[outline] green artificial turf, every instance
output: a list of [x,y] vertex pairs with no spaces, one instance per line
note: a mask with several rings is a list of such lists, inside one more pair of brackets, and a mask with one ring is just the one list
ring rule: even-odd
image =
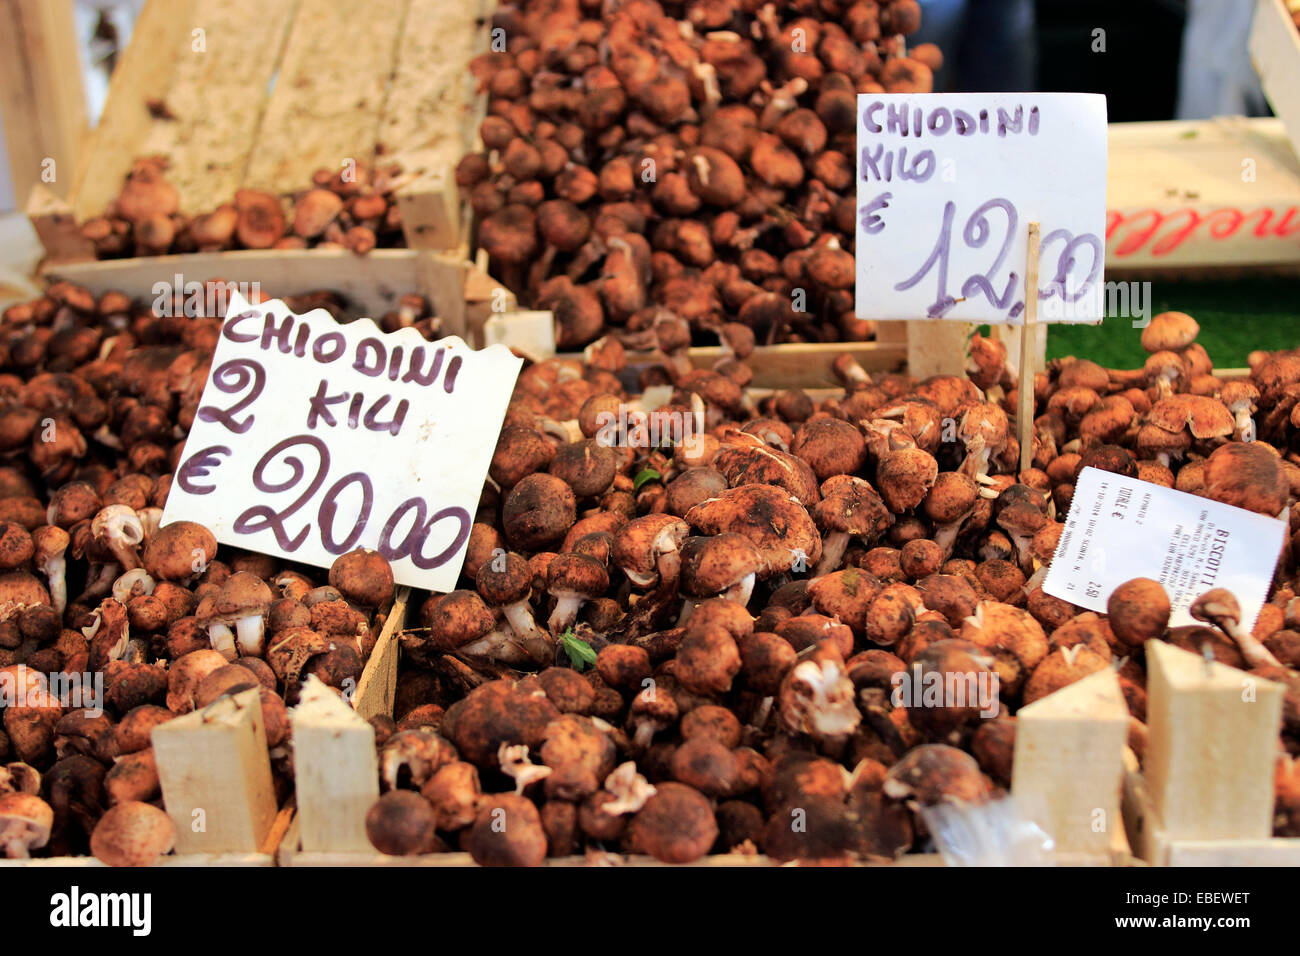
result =
[[[1274,350],[1300,347],[1300,279],[1254,279],[1243,281],[1211,281],[1153,282],[1150,288],[1151,315],[1175,309],[1192,315],[1202,327],[1198,340],[1204,346],[1217,368],[1246,367],[1248,354],[1255,349]],[[1131,318],[1109,318],[1100,326],[1053,325],[1048,332],[1047,353],[1049,358],[1071,355],[1092,360],[1107,367],[1136,368],[1148,357],[1140,345],[1141,330],[1133,327]]]

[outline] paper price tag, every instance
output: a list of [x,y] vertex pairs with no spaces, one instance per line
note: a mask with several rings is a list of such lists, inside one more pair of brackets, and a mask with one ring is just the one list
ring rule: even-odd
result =
[[1110,594],[1122,583],[1136,577],[1152,578],[1162,584],[1171,601],[1170,627],[1196,623],[1187,610],[1198,596],[1215,587],[1227,588],[1238,599],[1242,612],[1242,625],[1249,630],[1265,602],[1287,530],[1287,523],[1205,498],[1089,467],[1080,473],[1060,541],[1043,584],[1044,592],[1093,611],[1105,612]]
[[397,583],[439,591],[455,589],[480,494],[521,361],[501,345],[476,352],[457,337],[430,343],[411,328],[385,335],[369,318],[341,325],[322,309],[296,316],[279,300],[253,305],[234,295],[212,360],[212,368],[165,507],[162,523],[188,519],[207,526],[221,543],[327,568],[340,555],[359,546],[376,549],[392,563]]
[[858,99],[857,166],[856,315],[873,319],[945,318],[953,320],[1023,324],[1028,224],[1035,221],[1041,226],[1038,321],[1099,323],[1104,315],[1103,287],[1107,150],[1106,101],[1100,94],[859,94]]

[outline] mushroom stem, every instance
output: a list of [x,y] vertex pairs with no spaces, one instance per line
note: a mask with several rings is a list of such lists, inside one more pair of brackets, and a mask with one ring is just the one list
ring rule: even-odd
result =
[[526,600],[520,600],[502,607],[502,613],[511,629],[519,638],[528,640],[537,639],[544,639],[543,632],[537,626],[529,606]]
[[682,608],[678,618],[676,626],[680,627],[684,626],[689,619],[691,615],[700,602],[689,597],[684,600]]
[[968,515],[965,515],[955,521],[939,525],[934,529],[933,541],[940,546],[945,560],[951,555],[952,549],[963,525]]
[[81,595],[77,599],[79,603],[89,604],[98,602],[110,594],[112,585],[119,575],[120,569],[116,562],[108,562],[98,567],[93,576],[89,578],[86,586]]
[[548,621],[548,627],[553,635],[573,624],[584,600],[582,595],[572,592],[562,592],[556,595],[556,605]]
[[992,449],[982,437],[975,437],[967,446],[967,454],[958,471],[963,474],[981,483],[987,483],[988,477],[988,464]]
[[[265,649],[265,637],[264,620],[262,614],[255,614],[238,618],[235,622],[236,635],[235,640],[240,656],[261,657]],[[227,633],[230,627],[226,626]]]
[[1238,623],[1228,619],[1218,621],[1220,627],[1235,641],[1241,651],[1244,658],[1251,667],[1272,666],[1282,667],[1281,663],[1257,638]]
[[1035,571],[1026,581],[1022,587],[1023,592],[1028,594],[1038,587],[1048,573],[1049,565],[1044,564]]
[[815,570],[814,576],[821,576],[837,570],[848,545],[850,537],[847,532],[836,531],[829,534],[824,540],[822,557]]
[[218,652],[229,661],[235,660],[237,656],[237,647],[235,634],[226,623],[212,623],[208,629],[210,642],[212,649]]
[[723,592],[722,597],[732,600],[743,606],[747,606],[755,583],[755,573],[750,573],[734,585]]
[[1240,441],[1247,442],[1254,442],[1257,435],[1257,428],[1249,410],[1241,407],[1235,414],[1235,425]]
[[43,564],[41,569],[47,577],[52,606],[61,619],[67,607],[66,561],[63,555],[59,554],[49,559]]

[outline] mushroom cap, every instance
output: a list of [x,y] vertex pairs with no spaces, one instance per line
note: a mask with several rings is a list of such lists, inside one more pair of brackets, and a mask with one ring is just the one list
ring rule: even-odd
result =
[[449,652],[477,640],[493,630],[496,622],[493,614],[476,592],[468,590],[455,590],[441,597],[425,615],[425,623],[430,629],[430,639],[437,649]]
[[372,804],[365,817],[366,834],[372,845],[381,853],[392,856],[416,855],[434,852],[439,843],[436,831],[437,820],[433,805],[420,794],[409,790],[390,790]]
[[215,557],[217,552],[217,542],[212,532],[202,525],[192,521],[176,521],[163,527],[146,539],[142,559],[143,564],[155,580],[186,581],[200,574]]
[[654,583],[657,573],[657,563],[661,554],[673,550],[678,550],[689,533],[689,527],[685,521],[671,514],[651,513],[631,520],[616,531],[613,540],[613,560],[635,583],[645,585]]
[[712,808],[705,796],[693,788],[681,783],[669,782],[656,785],[656,791],[631,821],[630,836],[635,848],[667,863],[687,863],[706,855],[717,839],[718,829]]
[[395,588],[394,576],[391,565],[377,550],[358,548],[339,556],[330,567],[328,579],[330,584],[341,592],[349,601],[367,608],[379,608],[392,599]]
[[1153,317],[1141,334],[1141,346],[1149,353],[1186,348],[1193,343],[1199,331],[1199,325],[1191,316],[1181,312],[1171,311],[1158,314]]
[[836,475],[826,480],[821,487],[822,500],[813,507],[813,513],[819,526],[827,533],[842,532],[858,538],[868,545],[879,539],[894,522],[895,518],[875,489],[866,480],[849,475]]
[[859,430],[849,423],[838,419],[823,419],[803,424],[795,436],[791,451],[809,465],[816,474],[818,481],[824,481],[834,475],[851,474],[859,470],[866,460],[866,448],[864,440]]
[[1188,610],[1192,617],[1198,620],[1216,624],[1223,622],[1230,627],[1240,623],[1241,611],[1239,603],[1231,591],[1225,588],[1213,588],[1198,596]]
[[1109,388],[1110,376],[1106,369],[1096,363],[1089,360],[1075,358],[1063,364],[1057,379],[1059,385],[1063,387],[1082,386],[1101,394]]
[[549,466],[549,473],[563,480],[577,498],[591,498],[600,496],[613,482],[618,463],[614,449],[594,439],[587,439],[561,447],[556,453]]
[[546,859],[548,843],[539,812],[535,804],[525,796],[510,793],[485,795],[475,820],[463,840],[463,847],[480,866],[540,866]]
[[9,570],[0,572],[0,620],[7,620],[25,608],[50,604],[50,596],[44,584],[30,572],[23,570]]
[[211,609],[216,618],[233,620],[241,617],[265,614],[274,599],[274,595],[267,583],[251,572],[241,571],[231,575],[223,584]]
[[1176,432],[1188,428],[1194,438],[1201,439],[1231,436],[1235,426],[1233,415],[1222,402],[1204,395],[1182,394],[1163,399],[1156,403],[1148,414],[1148,421],[1168,431]]
[[957,748],[941,744],[924,744],[912,749],[890,768],[883,785],[884,793],[891,798],[913,800],[922,806],[932,806],[944,803],[967,804],[981,804],[989,797],[989,787],[974,758]]
[[682,565],[681,590],[692,597],[712,597],[738,584],[750,575],[756,574],[762,566],[762,558],[757,548],[742,534],[726,532],[711,536],[698,536],[685,538],[680,547]]
[[508,540],[517,547],[531,551],[538,551],[561,540],[574,522],[576,515],[576,500],[573,489],[562,479],[549,474],[535,473],[522,478],[508,493],[502,511],[502,523]]
[[481,566],[476,577],[476,586],[479,594],[488,606],[497,607],[510,604],[529,598],[532,587],[532,573],[528,561],[513,553],[505,553],[499,562],[491,559]]
[[553,595],[566,594],[576,594],[588,598],[598,597],[609,588],[609,575],[600,562],[588,555],[574,552],[565,552],[557,555],[549,564],[547,570],[547,579],[548,589]]
[[802,552],[810,566],[821,558],[822,542],[814,522],[800,503],[777,488],[767,485],[745,485],[725,492],[692,508],[686,517],[691,525],[706,534],[733,532],[743,535],[757,548],[761,559],[759,577],[767,577],[789,571],[792,565],[792,556],[796,550]]
[[165,812],[147,803],[136,801],[127,801],[110,808],[99,821],[91,835],[90,848],[95,857],[109,866],[122,867],[148,866],[173,849],[175,830],[172,820]]
[[48,842],[54,819],[52,807],[39,797],[25,792],[0,793],[0,842],[12,842],[23,847],[23,852],[42,847]]
[[960,472],[942,472],[938,476],[924,499],[923,504],[926,515],[937,524],[947,524],[957,521],[969,513],[974,507],[979,497],[979,487],[973,479]]
[[1231,442],[1216,449],[1205,462],[1203,475],[1206,495],[1216,500],[1275,518],[1287,503],[1290,491],[1281,460],[1275,451],[1262,442]]
[[918,448],[904,448],[886,452],[878,461],[876,487],[889,510],[898,514],[915,507],[921,503],[937,478],[939,466],[931,454]]
[[1109,596],[1107,606],[1107,616],[1113,633],[1120,641],[1131,647],[1141,647],[1147,640],[1157,638],[1163,634],[1167,626],[1171,611],[1170,600],[1163,586],[1153,579],[1139,577],[1121,583]]
[[818,500],[817,478],[813,470],[804,459],[769,446],[760,440],[740,443],[738,434],[732,433],[717,453],[712,463],[732,487],[753,484],[768,484],[785,490],[803,504],[810,505]]

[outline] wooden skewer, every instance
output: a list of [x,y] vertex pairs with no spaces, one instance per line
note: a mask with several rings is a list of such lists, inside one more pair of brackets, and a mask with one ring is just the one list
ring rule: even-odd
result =
[[1021,331],[1017,428],[1020,451],[1019,469],[1022,473],[1030,466],[1033,455],[1032,443],[1034,431],[1034,385],[1036,350],[1038,301],[1037,288],[1039,265],[1040,227],[1037,221],[1028,224],[1028,241],[1025,283],[1025,303],[1024,320]]

